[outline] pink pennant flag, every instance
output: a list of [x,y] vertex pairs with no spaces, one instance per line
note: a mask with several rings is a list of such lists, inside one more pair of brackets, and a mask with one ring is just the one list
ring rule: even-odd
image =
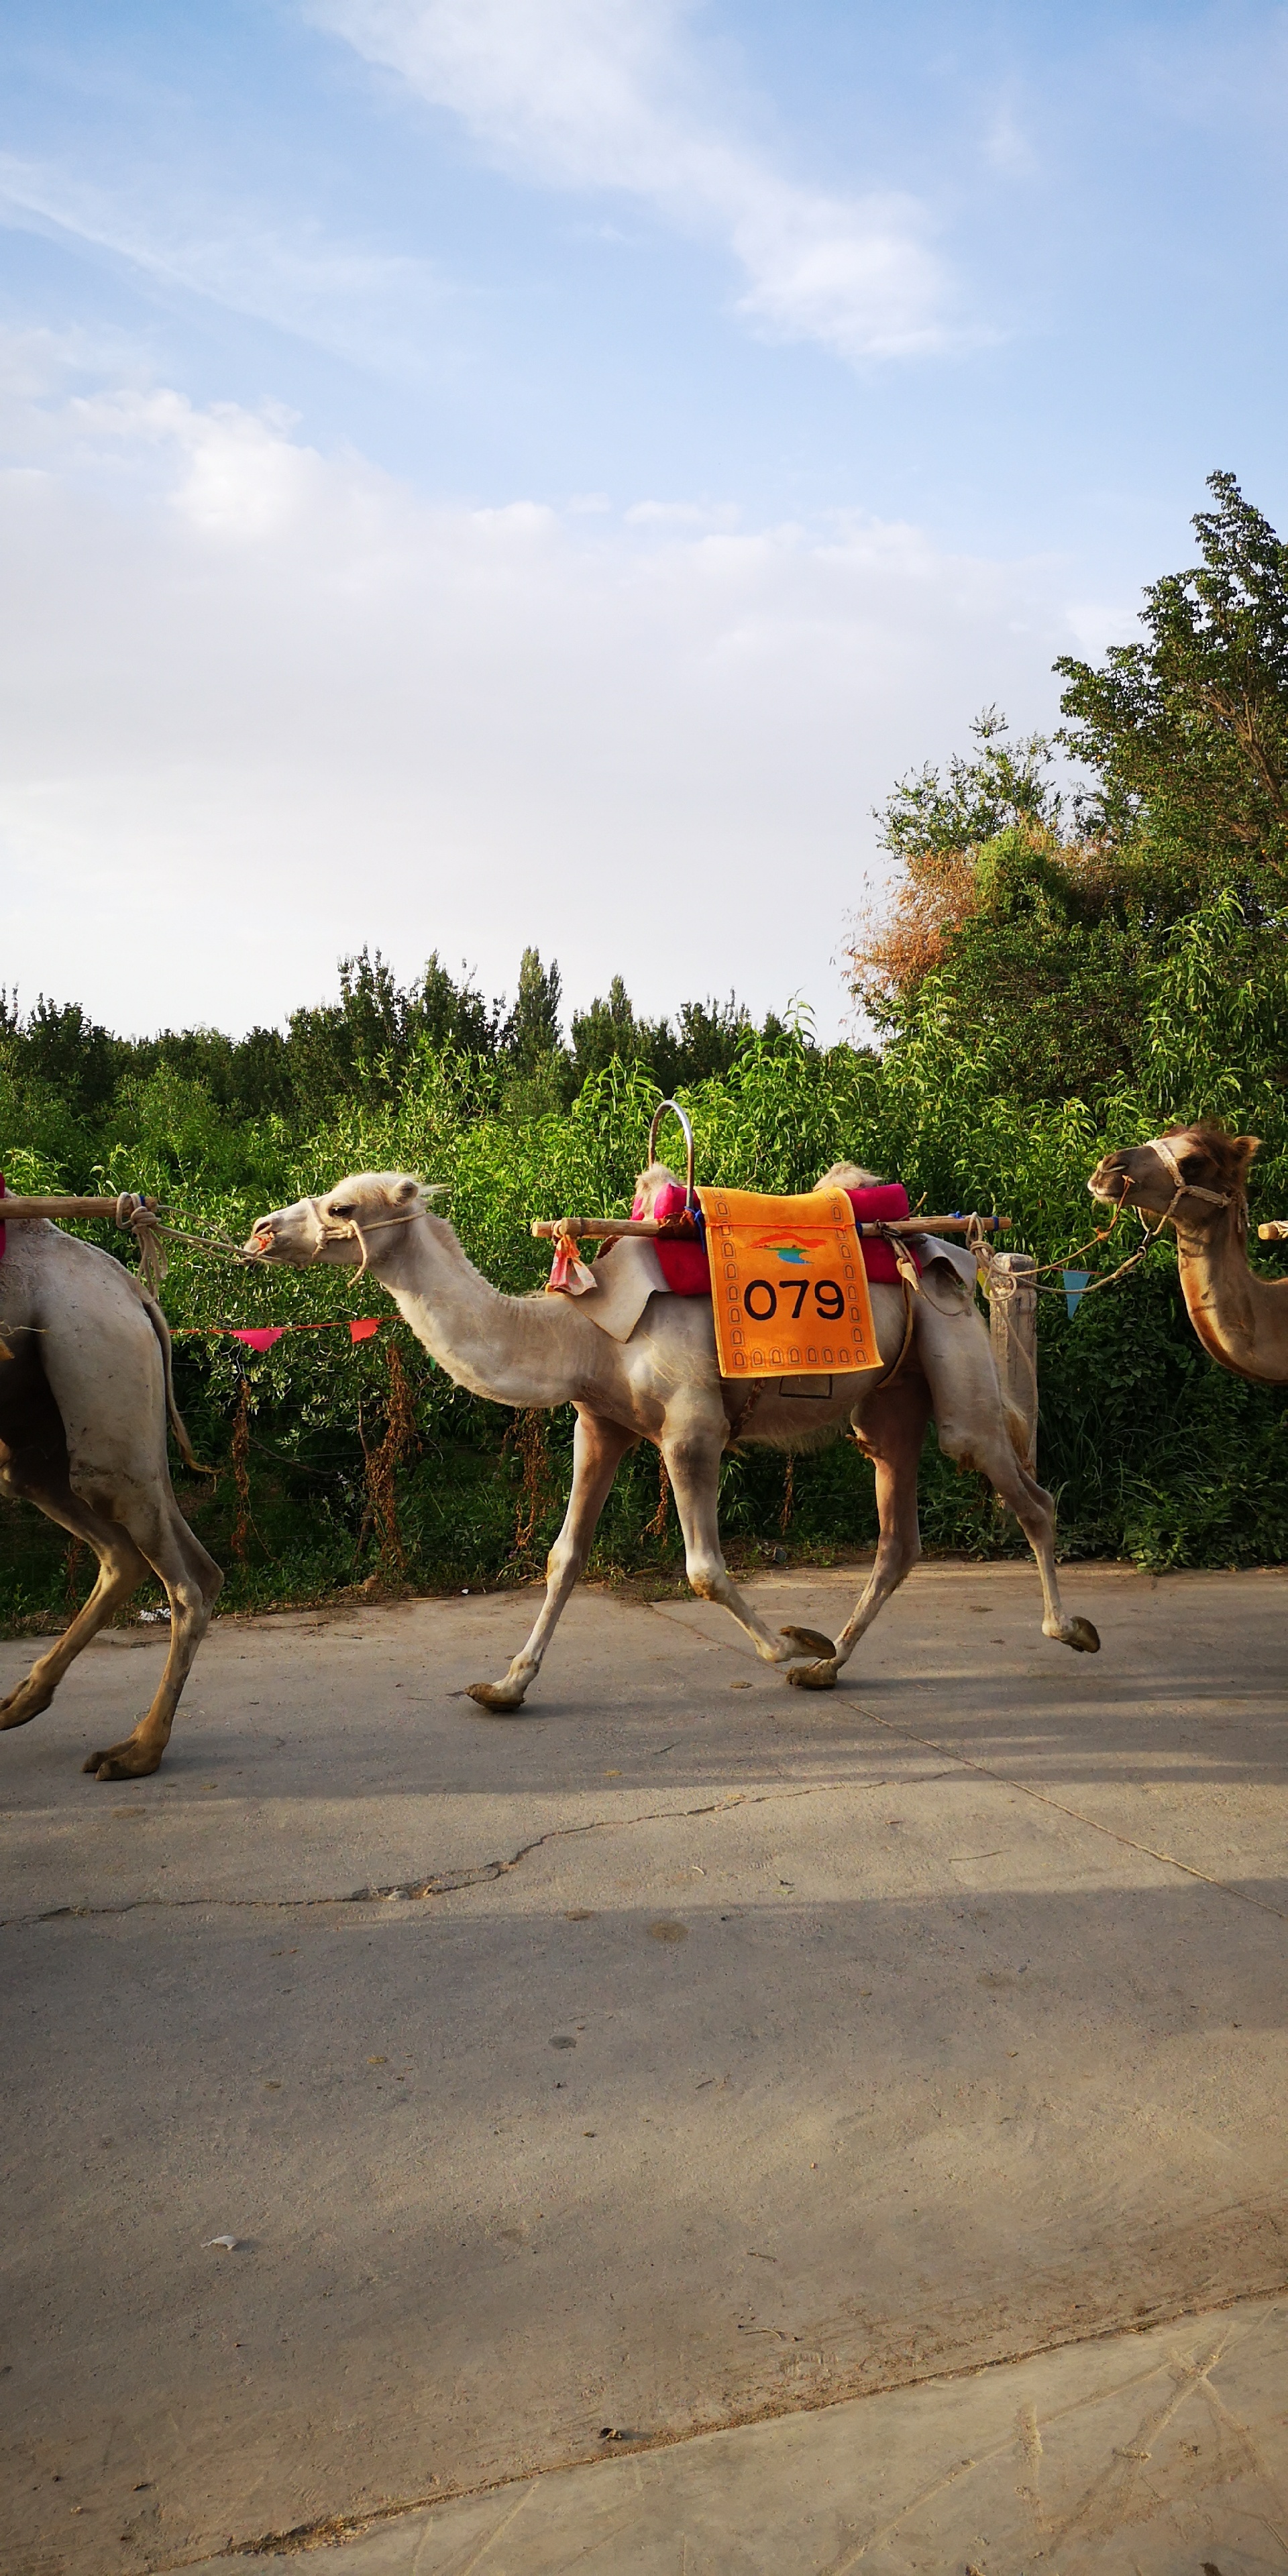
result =
[[234,1329],[231,1336],[244,1345],[260,1353],[268,1351],[282,1336],[285,1328],[268,1326],[255,1328]]
[[371,1338],[379,1329],[379,1319],[360,1319],[350,1321],[349,1327],[352,1343],[357,1344]]

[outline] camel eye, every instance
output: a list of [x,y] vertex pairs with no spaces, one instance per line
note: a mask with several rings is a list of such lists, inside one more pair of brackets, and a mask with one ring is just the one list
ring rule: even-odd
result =
[[342,1219],[351,1218],[354,1213],[354,1203],[338,1204],[333,1203],[328,1209],[327,1213],[331,1216]]

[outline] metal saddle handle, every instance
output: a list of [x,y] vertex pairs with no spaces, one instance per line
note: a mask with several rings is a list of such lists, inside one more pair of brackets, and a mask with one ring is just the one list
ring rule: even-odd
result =
[[698,1210],[694,1184],[695,1145],[692,1125],[686,1112],[676,1100],[667,1098],[660,1103],[651,1120],[648,1143],[648,1161],[651,1165],[656,1158],[656,1141],[660,1125],[668,1112],[674,1115],[680,1125],[685,1139],[687,1158],[686,1183],[686,1212],[694,1216]]

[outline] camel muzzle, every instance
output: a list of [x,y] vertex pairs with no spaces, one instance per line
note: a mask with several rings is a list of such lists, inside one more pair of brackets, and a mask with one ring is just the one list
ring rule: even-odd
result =
[[1125,1204],[1133,1184],[1131,1176],[1123,1166],[1114,1159],[1106,1157],[1097,1166],[1086,1185],[1089,1193],[1095,1200],[1118,1206]]

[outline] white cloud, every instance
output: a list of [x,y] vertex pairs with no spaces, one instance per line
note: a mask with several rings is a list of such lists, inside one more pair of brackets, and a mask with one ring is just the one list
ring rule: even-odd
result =
[[81,171],[0,151],[0,222],[12,229],[75,240],[143,271],[158,284],[197,294],[233,311],[265,321],[348,357],[404,369],[415,362],[417,326],[444,297],[442,284],[424,260],[369,252],[329,240],[315,223],[284,231],[278,217],[222,196],[215,206],[183,174],[149,164],[132,174],[116,169],[108,186]]
[[747,281],[740,308],[770,332],[819,340],[849,360],[904,354],[943,343],[946,286],[923,209],[909,196],[876,190],[845,197],[796,182],[740,137],[706,101],[698,62],[684,39],[689,10],[673,0],[308,0],[308,14],[374,64],[397,73],[422,98],[455,114],[494,160],[518,174],[562,189],[627,191],[689,231],[721,241],[740,263]]
[[143,1028],[207,1016],[235,1029],[332,988],[340,951],[375,941],[409,974],[431,949],[477,961],[489,991],[510,984],[526,942],[559,959],[572,1000],[585,1001],[618,970],[647,1010],[734,985],[760,1011],[803,991],[833,1029],[845,1006],[832,958],[874,842],[868,811],[909,766],[962,745],[978,704],[996,698],[1020,724],[1051,716],[1053,654],[1069,643],[1056,568],[945,556],[918,530],[853,519],[818,529],[560,513],[528,502],[491,510],[432,507],[355,455],[322,456],[278,418],[135,386],[50,392],[66,353],[47,341],[17,350],[19,462],[0,478],[0,550],[8,611],[0,661],[11,747],[0,810],[6,900],[4,980],[78,999],[114,1025]]

